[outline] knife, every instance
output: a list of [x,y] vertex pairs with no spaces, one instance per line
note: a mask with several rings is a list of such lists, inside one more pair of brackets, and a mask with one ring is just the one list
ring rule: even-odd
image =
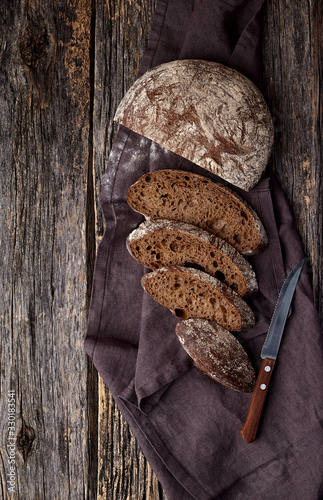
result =
[[248,414],[245,423],[240,432],[243,438],[247,443],[251,443],[256,437],[270,381],[280,345],[288,313],[296,287],[305,259],[303,259],[290,272],[284,282],[278,297],[277,301],[268,331],[261,353],[261,358],[264,360],[261,366],[253,392]]

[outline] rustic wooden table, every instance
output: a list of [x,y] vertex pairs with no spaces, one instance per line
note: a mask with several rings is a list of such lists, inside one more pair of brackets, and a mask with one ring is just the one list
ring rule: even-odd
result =
[[[114,500],[165,500],[166,496],[140,451],[133,436],[83,349],[94,261],[97,245],[103,233],[103,222],[98,203],[101,180],[114,134],[113,117],[118,103],[134,80],[142,52],[145,48],[155,0],[1,0],[0,134],[1,138],[1,291],[0,469],[0,494],[2,499],[68,499],[95,498]],[[322,98],[323,8],[320,0],[268,0],[264,11],[263,58],[266,97],[272,111],[276,130],[272,164],[294,213],[296,225],[303,240],[316,303],[322,318],[323,262],[323,239]],[[16,492],[11,496],[10,479]]]

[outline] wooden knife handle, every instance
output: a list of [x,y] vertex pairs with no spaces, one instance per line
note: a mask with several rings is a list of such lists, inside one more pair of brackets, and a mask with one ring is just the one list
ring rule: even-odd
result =
[[251,443],[256,437],[265,401],[267,394],[270,381],[275,363],[276,360],[265,358],[260,369],[253,392],[251,401],[247,417],[245,423],[240,432],[242,437],[247,443]]

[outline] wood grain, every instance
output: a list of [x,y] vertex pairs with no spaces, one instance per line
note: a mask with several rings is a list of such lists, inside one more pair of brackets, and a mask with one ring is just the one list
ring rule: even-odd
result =
[[275,360],[265,358],[260,368],[254,389],[246,421],[240,431],[242,438],[248,443],[254,441],[257,435],[258,429],[261,419],[264,406],[269,388],[270,381],[273,371],[275,363]]
[[301,235],[307,258],[308,269],[312,276],[315,303],[323,318],[323,290],[322,286],[323,274],[323,221],[322,217],[323,193],[322,102],[323,4],[318,0],[303,1],[305,0],[289,1],[268,0],[266,4],[263,27],[263,60],[265,95],[273,114],[275,127],[275,144],[272,157],[273,168],[289,202],[294,216],[295,224]]
[[[6,416],[6,395],[10,389],[15,389],[16,397],[17,446],[16,455],[16,498],[83,498],[92,487],[89,475],[91,468],[89,444],[93,432],[88,415],[96,409],[87,393],[88,384],[93,385],[87,359],[83,351],[82,335],[86,327],[87,299],[87,244],[86,236],[87,177],[89,154],[90,78],[90,41],[92,6],[90,1],[10,0],[1,3],[1,126],[1,197],[4,221],[1,225],[2,259],[1,274],[4,292],[1,296],[1,416]],[[9,496],[6,481],[8,466],[6,449],[7,421],[1,418],[1,490],[5,499]]]
[[[1,253],[1,293],[0,413],[7,416],[7,396],[11,388],[16,392],[16,496],[10,495],[7,487],[8,457],[8,427],[6,418],[2,418],[0,426],[0,498],[61,499],[87,498],[166,500],[165,495],[140,450],[128,426],[83,350],[83,344],[95,254],[104,227],[98,199],[102,177],[115,132],[113,118],[116,108],[125,92],[134,81],[141,55],[146,45],[154,1],[147,0],[2,0],[0,7],[0,51],[1,61],[0,84]],[[263,52],[265,95],[274,116],[276,131],[272,165],[290,203],[303,241],[312,278],[316,304],[323,316],[322,169],[322,3],[318,0],[268,0],[264,11]]]

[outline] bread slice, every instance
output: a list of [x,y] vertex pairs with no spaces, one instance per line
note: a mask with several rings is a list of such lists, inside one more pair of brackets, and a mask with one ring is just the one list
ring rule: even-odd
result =
[[146,267],[154,270],[160,268],[174,265],[200,269],[228,285],[241,296],[250,295],[256,292],[258,288],[255,274],[249,263],[241,256],[237,250],[220,238],[191,224],[163,219],[159,219],[155,221],[145,221],[127,237],[127,248],[134,258]]
[[143,287],[150,296],[162,305],[166,307],[177,317],[181,319],[194,318],[204,318],[211,321],[215,321],[225,328],[231,331],[248,329],[254,326],[255,322],[254,314],[248,305],[238,294],[215,278],[201,271],[195,269],[178,266],[174,266],[166,268],[161,268],[144,275],[141,282]]
[[203,319],[186,319],[178,322],[176,326],[176,333],[183,347],[192,359],[196,368],[203,372],[213,379],[230,388],[243,393],[249,393],[253,391],[256,379],[255,372],[248,356],[239,342],[231,333],[215,323],[211,323]]
[[151,219],[163,218],[190,223],[208,231],[220,237],[229,243],[241,253],[246,254],[254,254],[263,250],[268,242],[264,228],[259,218],[250,206],[233,191],[203,176],[185,171],[168,169],[155,171],[145,174],[130,187],[127,194],[127,201],[131,208]]
[[115,121],[152,140],[171,151],[185,158],[236,186],[248,191],[258,182],[268,162],[274,138],[273,124],[269,109],[260,91],[252,82],[235,70],[216,62],[190,59],[172,61],[151,69],[135,82],[121,102],[115,116]]

